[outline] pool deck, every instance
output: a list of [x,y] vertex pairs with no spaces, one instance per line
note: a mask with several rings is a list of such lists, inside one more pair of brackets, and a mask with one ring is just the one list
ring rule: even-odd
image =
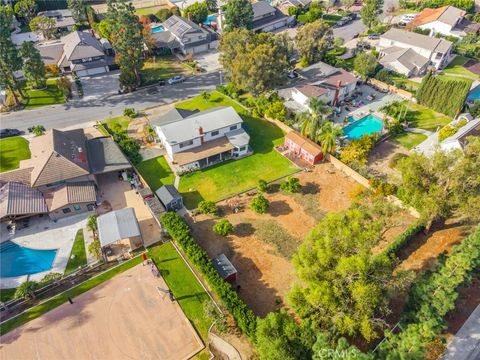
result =
[[[77,231],[85,227],[89,213],[85,213],[57,220],[55,223],[47,217],[38,217],[30,219],[28,228],[21,229],[16,231],[15,235],[9,235],[5,228],[2,226],[0,238],[0,242],[9,240],[21,246],[39,250],[54,249],[58,249],[53,265],[51,270],[30,275],[30,280],[39,281],[50,272],[64,273],[67,264]],[[27,280],[28,275],[13,277],[0,277],[0,289],[13,288]]]

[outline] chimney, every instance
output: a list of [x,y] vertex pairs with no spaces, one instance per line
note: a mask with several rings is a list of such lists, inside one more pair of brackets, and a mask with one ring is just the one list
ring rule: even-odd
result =
[[340,80],[337,82],[336,91],[335,89],[335,94],[333,102],[333,106],[336,106],[338,102],[339,98],[341,85],[341,81]]
[[203,129],[202,127],[199,127],[198,130],[201,140],[201,141],[202,146],[205,142],[204,136]]
[[78,149],[79,156],[79,160],[84,163],[86,162],[86,157],[84,152],[82,148],[80,146]]

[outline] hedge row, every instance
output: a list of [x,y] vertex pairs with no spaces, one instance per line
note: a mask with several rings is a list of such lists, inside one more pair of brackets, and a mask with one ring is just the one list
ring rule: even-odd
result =
[[211,288],[220,298],[226,307],[234,317],[240,329],[249,337],[254,338],[257,318],[253,313],[241,299],[231,285],[223,280],[218,274],[212,265],[211,261],[206,253],[195,241],[190,233],[190,229],[180,216],[173,212],[163,213],[160,220],[162,224],[171,236],[181,247],[186,254],[188,258],[202,274]]
[[420,219],[408,227],[405,231],[396,237],[387,247],[384,251],[384,254],[388,256],[397,255],[398,251],[404,247],[408,243],[412,237],[421,231],[425,230],[425,221],[422,219]]

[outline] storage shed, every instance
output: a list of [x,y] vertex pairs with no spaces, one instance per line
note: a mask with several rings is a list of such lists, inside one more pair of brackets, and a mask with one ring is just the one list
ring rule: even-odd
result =
[[176,188],[172,185],[164,185],[157,190],[156,193],[157,196],[167,211],[177,211],[183,208],[183,201],[182,197]]
[[284,145],[292,152],[304,160],[313,165],[317,163],[322,160],[323,156],[323,152],[321,146],[310,140],[302,136],[299,132],[295,131],[290,131],[285,137],[285,141]]
[[233,265],[223,253],[216,257],[212,260],[212,264],[215,269],[222,278],[226,281],[232,284],[236,282],[237,278],[237,271]]

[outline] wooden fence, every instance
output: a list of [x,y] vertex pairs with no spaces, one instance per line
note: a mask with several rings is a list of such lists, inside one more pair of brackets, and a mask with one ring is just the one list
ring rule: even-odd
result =
[[413,94],[407,91],[385,83],[376,79],[371,78],[368,81],[369,84],[373,85],[373,86],[382,90],[386,90],[396,94],[407,100],[411,100],[414,98]]

